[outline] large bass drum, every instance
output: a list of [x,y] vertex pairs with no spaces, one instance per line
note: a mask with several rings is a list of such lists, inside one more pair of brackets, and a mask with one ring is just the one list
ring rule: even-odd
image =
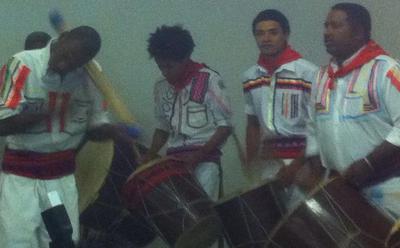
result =
[[186,166],[184,162],[166,156],[165,158],[154,160],[138,168],[129,178],[123,188],[123,194],[127,205],[131,212],[142,212],[153,226],[157,232],[171,247],[180,248],[209,248],[222,234],[222,229],[220,221],[217,214],[213,208],[213,203],[197,181],[190,166]]
[[107,239],[126,240],[126,243],[130,243],[137,247],[142,247],[149,243],[155,238],[155,234],[145,218],[139,214],[134,212],[130,212],[123,206],[120,191],[128,176],[136,169],[137,165],[136,158],[131,146],[124,144],[115,144],[111,141],[103,142],[89,142],[80,150],[77,160],[78,164],[76,175],[79,198],[80,222],[83,227],[95,231],[96,235],[83,235],[82,240],[90,239],[90,244],[84,247],[97,247],[100,242],[103,246]]
[[282,247],[287,248],[374,248],[386,247],[386,240],[387,240],[394,222],[378,208],[370,204],[358,191],[347,184],[343,178],[335,178],[317,187],[302,204],[286,215],[274,229],[271,234],[271,238],[267,247],[274,248]]
[[273,228],[280,220],[286,211],[286,207],[284,203],[286,196],[285,188],[276,180],[265,180],[258,185],[218,201],[215,207],[223,223],[225,236],[230,247],[251,248],[263,248],[268,242],[268,237]]

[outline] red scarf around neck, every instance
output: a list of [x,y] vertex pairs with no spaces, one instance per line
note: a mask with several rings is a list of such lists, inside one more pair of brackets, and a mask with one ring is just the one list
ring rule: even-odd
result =
[[335,72],[333,72],[333,69],[331,65],[328,66],[328,72],[329,80],[328,85],[329,89],[333,89],[334,87],[334,82],[335,78],[342,77],[348,74],[354,70],[358,68],[367,63],[378,56],[383,55],[387,55],[386,51],[381,47],[374,41],[370,40],[362,50],[357,54],[355,58],[354,58],[346,65],[341,67]]
[[191,80],[197,72],[206,66],[203,64],[198,63],[191,60],[190,60],[186,66],[185,70],[182,74],[180,78],[176,81],[172,83],[170,81],[169,83],[173,86],[176,91],[180,91],[181,90],[188,85],[191,81]]
[[287,45],[285,49],[276,57],[271,58],[261,54],[259,56],[257,64],[259,65],[267,70],[269,75],[272,75],[275,71],[277,69],[282,65],[291,62],[300,58],[302,58],[301,54],[300,54],[296,51],[292,49],[290,45]]

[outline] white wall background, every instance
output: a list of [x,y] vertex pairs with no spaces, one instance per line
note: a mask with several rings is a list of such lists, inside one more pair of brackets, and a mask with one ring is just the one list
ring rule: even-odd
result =
[[[148,145],[154,126],[152,111],[152,84],[160,75],[153,61],[149,59],[146,49],[148,34],[163,24],[181,24],[192,32],[196,45],[193,59],[206,63],[220,72],[225,80],[233,106],[236,131],[243,143],[245,123],[240,75],[247,68],[255,63],[258,53],[251,31],[251,22],[258,12],[267,8],[278,8],[289,18],[292,32],[290,38],[292,46],[302,53],[304,57],[318,64],[325,63],[328,58],[322,43],[323,22],[330,6],[338,2],[333,0],[169,0],[14,0],[0,0],[1,5],[0,12],[1,33],[0,38],[0,63],[5,63],[12,54],[21,50],[26,35],[35,30],[43,30],[55,35],[48,22],[48,10],[54,8],[61,10],[70,26],[91,25],[99,31],[103,40],[103,46],[98,58],[105,72],[111,79],[116,89],[145,131],[143,142]],[[400,2],[396,0],[384,0],[380,1],[368,0],[351,2],[361,3],[370,10],[373,21],[373,37],[395,56],[399,55],[400,34],[397,19],[400,8]],[[228,193],[238,190],[246,183],[241,173],[235,146],[230,138],[224,150],[225,188]]]

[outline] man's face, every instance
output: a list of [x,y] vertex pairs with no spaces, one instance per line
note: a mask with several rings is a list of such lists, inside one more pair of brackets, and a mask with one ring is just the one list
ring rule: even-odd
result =
[[277,56],[281,52],[283,51],[287,44],[288,34],[284,32],[282,28],[278,22],[271,20],[266,21],[262,21],[256,24],[254,32],[254,36],[257,44],[261,53],[266,56],[271,57]]
[[324,38],[324,42],[326,47],[326,51],[334,57],[341,60],[349,58],[357,50],[359,42],[359,32],[355,32],[351,25],[347,19],[347,15],[344,11],[338,10],[331,10],[328,15],[325,22]]
[[91,58],[85,55],[82,51],[79,41],[75,40],[69,40],[61,38],[56,44],[52,46],[48,65],[49,69],[59,74],[63,75],[76,69],[82,66],[88,62]]
[[169,59],[157,58],[156,56],[155,61],[162,74],[167,80],[171,84],[175,83],[184,75],[189,59],[185,59],[181,61],[177,61]]

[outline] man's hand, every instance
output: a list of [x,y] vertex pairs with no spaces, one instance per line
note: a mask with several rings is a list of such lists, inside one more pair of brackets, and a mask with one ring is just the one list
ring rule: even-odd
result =
[[351,164],[349,168],[343,173],[343,177],[352,185],[359,189],[361,189],[367,185],[368,181],[371,177],[373,172],[374,172],[373,167],[369,165],[365,159],[360,159]]
[[48,119],[50,115],[46,113],[23,113],[16,115],[0,121],[0,136],[5,136],[19,133],[23,133],[27,130],[33,126],[38,124],[42,121],[44,121],[47,117]]
[[291,164],[287,166],[282,166],[278,173],[276,177],[283,183],[283,185],[287,187],[294,183],[296,176],[296,175],[301,168],[303,167],[304,161],[305,160],[299,159],[294,159]]
[[184,162],[186,166],[191,166],[191,167],[195,166],[204,160],[207,155],[202,149],[198,149],[198,150],[191,152],[185,153],[184,155],[180,155],[175,157],[176,159]]

